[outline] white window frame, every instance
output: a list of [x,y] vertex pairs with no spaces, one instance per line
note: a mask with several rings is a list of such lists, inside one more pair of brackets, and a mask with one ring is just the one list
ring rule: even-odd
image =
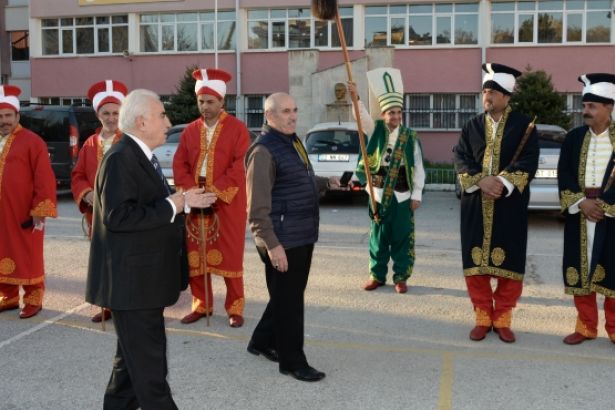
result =
[[[479,1],[475,0],[471,2],[459,4],[476,4],[476,11],[457,11],[457,3],[451,2],[449,3],[405,4],[406,9],[405,13],[391,12],[391,8],[397,8],[405,5],[369,5],[365,7],[386,7],[386,14],[367,14],[367,9],[363,19],[363,23],[365,27],[365,19],[373,17],[384,17],[386,22],[386,46],[405,49],[406,48],[439,48],[462,47],[475,48],[479,46],[481,31]],[[408,44],[409,38],[410,16],[431,16],[431,44],[411,45]],[[472,44],[456,44],[456,17],[460,15],[474,15],[477,17],[476,38],[476,42]],[[450,18],[450,42],[446,43],[437,43],[437,22],[439,17],[446,17]],[[404,17],[404,44],[400,44],[392,43],[391,19]],[[411,13],[409,6],[416,6],[414,5],[431,6],[431,12]],[[451,5],[451,11],[436,11],[438,6],[443,5]],[[366,45],[368,39],[364,39]]]
[[[614,25],[611,16],[610,33],[610,39],[606,42],[587,42],[587,17],[588,13],[604,11],[613,14],[613,8],[615,4],[611,1],[610,9],[588,9],[588,0],[584,0],[584,5],[583,9],[567,9],[567,4],[564,0],[562,9],[554,10],[540,10],[538,1],[533,1],[534,6],[533,10],[519,10],[519,2],[515,0],[508,0],[504,1],[494,2],[491,4],[515,2],[513,11],[494,11],[492,8],[489,12],[490,20],[494,14],[499,15],[508,15],[512,14],[514,16],[513,23],[513,43],[496,43],[492,42],[492,33],[490,33],[489,40],[490,46],[543,46],[566,45],[604,45],[613,43],[613,37]],[[557,12],[562,13],[562,41],[557,43],[544,43],[538,41],[538,17],[543,12]],[[519,18],[521,14],[533,16],[533,38],[531,42],[519,42]],[[576,14],[582,14],[581,41],[567,41],[568,16]],[[524,1],[524,3],[533,3],[530,1]]]
[[[404,123],[414,130],[445,131],[458,131],[462,129],[465,123],[466,122],[461,120],[461,114],[468,113],[475,115],[479,113],[480,95],[475,93],[406,93],[404,96],[405,107],[403,111],[404,117]],[[451,110],[434,109],[434,105],[435,95],[455,95],[455,108]],[[454,113],[455,117],[454,123],[454,127],[450,128],[434,128],[434,115],[440,113],[448,114]],[[420,110],[413,110],[410,103],[411,96],[429,96],[429,107],[428,111]],[[421,113],[429,115],[429,126],[426,127],[422,126],[420,127],[415,125],[410,122],[410,115],[413,113]],[[473,112],[466,108],[461,108],[461,96],[473,96],[475,100],[475,106]]]
[[[129,23],[127,14],[118,14],[116,15],[90,16],[82,16],[55,18],[47,18],[41,19],[41,56],[47,57],[70,56],[113,55],[118,55],[124,51],[113,52],[113,27],[126,27],[127,32],[129,32]],[[92,53],[77,53],[77,28],[88,28],[90,27],[93,29],[93,43],[94,49]],[[42,43],[44,37],[43,32],[52,30],[56,30],[58,34],[58,54],[43,54],[44,45]],[[98,36],[98,30],[102,28],[108,29],[109,35],[109,51],[99,51]],[[62,41],[63,32],[72,32],[72,52],[64,52],[63,47],[63,39]],[[93,18],[92,24],[78,25],[76,20],[80,18]],[[42,20],[56,20],[56,26],[43,26]],[[126,17],[126,22],[120,23],[113,23],[113,17]],[[109,19],[109,23],[97,23],[97,18],[106,17]],[[72,25],[62,25],[61,21],[65,19],[72,19]],[[131,39],[127,38],[126,50]]]

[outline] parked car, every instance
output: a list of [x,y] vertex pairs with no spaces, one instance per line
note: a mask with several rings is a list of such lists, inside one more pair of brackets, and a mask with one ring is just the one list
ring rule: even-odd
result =
[[39,105],[32,105],[20,108],[20,121],[21,125],[41,136],[47,145],[53,170],[55,174],[58,187],[70,187],[70,179],[72,170],[77,160],[80,148],[88,137],[95,133],[100,124],[92,107]]
[[178,146],[180,137],[182,132],[187,125],[188,124],[180,124],[171,127],[167,132],[167,138],[165,144],[153,150],[153,152],[156,156],[161,166],[162,171],[170,186],[175,186],[173,175],[173,159]]
[[[181,134],[188,124],[179,124],[171,127],[167,132],[167,138],[165,144],[155,149],[153,152],[158,159],[161,166],[162,171],[170,186],[175,186],[173,174],[173,159],[178,146]],[[250,140],[253,142],[257,135],[250,131]]]
[[[559,158],[561,146],[566,136],[566,130],[561,127],[556,125],[536,124],[536,128],[538,132],[540,152],[538,169],[534,178],[530,184],[530,194],[529,209],[536,210],[560,210],[559,194],[557,180],[557,166]],[[461,198],[461,188],[458,180],[456,180],[455,191],[458,198]]]
[[[317,124],[308,131],[305,137],[305,144],[308,155],[314,169],[315,174],[324,177],[337,176],[341,178],[345,172],[349,172],[354,173],[357,163],[360,149],[357,127],[356,122],[330,122]],[[350,192],[360,192],[362,189],[357,177],[353,174],[349,184],[351,189]]]

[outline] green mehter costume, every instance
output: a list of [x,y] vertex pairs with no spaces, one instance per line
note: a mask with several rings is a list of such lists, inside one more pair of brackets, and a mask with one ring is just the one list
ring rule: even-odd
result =
[[[370,136],[367,146],[368,161],[374,187],[379,223],[375,221],[370,207],[369,211],[371,222],[369,250],[370,254],[370,277],[381,284],[385,284],[389,259],[393,259],[393,283],[405,282],[412,273],[415,258],[414,243],[414,214],[411,208],[411,200],[420,201],[424,184],[424,172],[419,141],[414,131],[402,125],[391,131],[381,119],[373,121],[361,103],[361,118],[366,134]],[[403,107],[403,89],[399,70],[387,68],[370,71],[368,77],[371,92],[377,96],[380,113],[395,107]],[[364,159],[360,155],[356,173],[362,185],[367,183],[364,166]]]

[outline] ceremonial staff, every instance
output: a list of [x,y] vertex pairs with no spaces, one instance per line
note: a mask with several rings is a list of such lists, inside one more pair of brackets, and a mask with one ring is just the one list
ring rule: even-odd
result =
[[513,165],[517,160],[520,155],[530,136],[535,127],[535,122],[537,118],[536,115],[533,120],[529,123],[526,129],[525,133],[520,142],[508,166],[509,167]]
[[[339,13],[337,0],[312,0],[312,12],[315,17],[321,20],[335,20],[345,63],[347,73],[348,81],[353,82],[352,72],[350,60],[347,49],[346,41]],[[369,162],[369,158],[367,154],[364,133],[361,122],[357,95],[354,93],[350,93],[358,129],[360,147],[362,156],[370,199],[370,203],[375,222],[378,223],[380,220],[378,213],[377,204],[375,200],[374,195]]]
[[209,307],[208,283],[207,279],[206,252],[206,245],[205,222],[205,213],[203,208],[201,207],[199,217],[199,237],[200,265],[199,265],[201,273],[203,273],[204,287],[204,296],[205,308],[206,324],[208,328],[210,325],[210,315],[208,311]]

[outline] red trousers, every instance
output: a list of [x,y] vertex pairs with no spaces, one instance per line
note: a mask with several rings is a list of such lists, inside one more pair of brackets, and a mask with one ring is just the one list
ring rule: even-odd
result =
[[45,287],[44,282],[30,285],[13,285],[0,283],[0,306],[4,306],[16,304],[19,304],[19,286],[22,286],[24,290],[23,301],[24,305],[42,306]]
[[[213,292],[212,287],[211,274],[207,274],[207,286],[208,290],[207,307],[205,303],[205,288],[203,276],[198,276],[190,277],[190,282],[191,292],[193,297],[192,302],[192,312],[207,313],[211,314],[213,311]],[[236,315],[243,316],[243,312],[245,303],[244,294],[243,277],[230,278],[224,277],[227,290],[225,304],[225,309],[228,315]]]
[[[597,337],[598,323],[598,310],[596,294],[597,293],[593,292],[589,295],[583,296],[574,296],[574,303],[578,313],[575,331],[586,337],[591,338]],[[610,339],[615,341],[615,298],[605,297],[604,308],[606,321],[605,328]]]
[[[523,285],[522,281],[515,280],[487,275],[465,276],[469,296],[473,305],[476,316],[476,325],[500,328],[511,326],[512,316],[512,310],[516,305],[517,301],[521,295]],[[497,285],[494,292],[491,285],[491,278],[497,279]]]

